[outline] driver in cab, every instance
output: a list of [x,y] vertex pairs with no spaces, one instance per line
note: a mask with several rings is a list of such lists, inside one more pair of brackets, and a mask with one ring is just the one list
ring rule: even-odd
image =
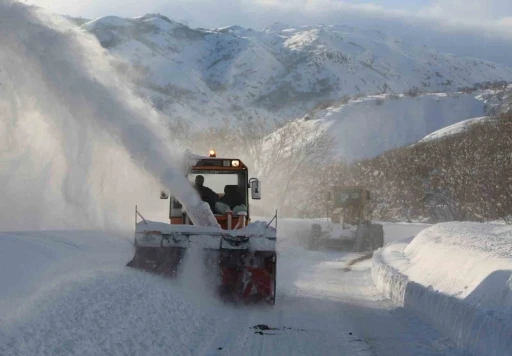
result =
[[204,176],[200,175],[196,175],[194,187],[200,195],[201,199],[209,204],[210,208],[214,214],[216,211],[215,204],[219,201],[219,197],[217,193],[216,193],[211,189],[205,186],[204,185]]

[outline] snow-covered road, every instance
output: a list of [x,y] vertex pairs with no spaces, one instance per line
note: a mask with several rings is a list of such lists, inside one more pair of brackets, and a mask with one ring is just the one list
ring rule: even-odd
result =
[[[346,263],[359,254],[335,252],[311,252],[303,249],[300,235],[307,231],[309,222],[290,220],[280,222],[280,235],[278,269],[278,297],[275,307],[236,307],[225,305],[216,300],[200,283],[200,271],[193,258],[186,262],[189,272],[177,281],[170,281],[124,267],[132,252],[129,240],[116,236],[90,232],[40,232],[0,234],[0,355],[267,355],[271,354],[304,355],[465,355],[455,349],[451,342],[409,313],[396,307],[376,291],[371,278],[369,260],[355,264],[349,271],[345,270]],[[389,238],[402,234],[413,235],[426,226],[386,225]]]

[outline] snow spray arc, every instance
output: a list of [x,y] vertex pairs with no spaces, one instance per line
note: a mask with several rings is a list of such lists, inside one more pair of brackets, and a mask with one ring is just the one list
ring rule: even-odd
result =
[[58,17],[47,14],[39,9],[8,0],[0,0],[0,99],[0,195],[0,223],[2,227],[12,229],[68,227],[119,228],[131,227],[134,203],[150,203],[158,193],[158,189],[164,184],[188,207],[197,207],[200,201],[188,182],[175,168],[172,152],[180,151],[168,143],[160,124],[165,119],[132,92],[129,80],[118,75],[113,64],[116,60],[109,56],[96,39]]

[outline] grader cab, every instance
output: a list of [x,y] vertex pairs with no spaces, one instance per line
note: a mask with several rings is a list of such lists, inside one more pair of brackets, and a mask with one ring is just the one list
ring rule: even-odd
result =
[[326,198],[326,206],[327,216],[329,220],[323,230],[321,224],[313,224],[308,244],[309,250],[317,250],[322,247],[328,248],[339,249],[351,248],[359,252],[376,249],[383,246],[384,240],[383,225],[372,223],[372,219],[370,205],[371,196],[370,191],[360,186],[350,186],[346,187],[338,186],[334,186],[329,191]]

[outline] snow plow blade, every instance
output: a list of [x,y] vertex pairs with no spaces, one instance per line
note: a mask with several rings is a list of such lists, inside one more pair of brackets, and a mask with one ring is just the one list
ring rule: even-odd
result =
[[222,299],[242,303],[257,303],[264,302],[275,305],[276,285],[276,229],[263,222],[257,222],[250,224],[244,228],[235,230],[226,230],[211,226],[207,227],[191,225],[173,225],[145,220],[137,223],[135,235],[135,256],[127,266],[172,278],[179,275],[183,267],[183,261],[189,248],[198,248],[202,250],[203,261],[205,270],[212,274],[217,292]]

